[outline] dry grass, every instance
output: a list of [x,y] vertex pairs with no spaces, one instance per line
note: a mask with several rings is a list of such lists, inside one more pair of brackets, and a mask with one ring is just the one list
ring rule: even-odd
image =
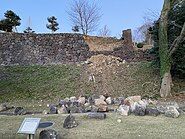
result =
[[[52,128],[59,132],[63,138],[69,139],[86,139],[103,138],[110,139],[114,138],[117,139],[140,138],[183,138],[185,135],[185,122],[184,124],[185,117],[184,115],[177,119],[173,119],[164,117],[165,116],[151,117],[148,116],[142,117],[133,116],[133,115],[126,117],[122,117],[114,113],[115,114],[108,114],[108,118],[104,120],[96,120],[86,119],[84,115],[75,115],[76,118],[79,124],[80,125],[76,128],[68,130],[63,128],[63,124],[64,118],[68,115],[48,115],[50,116],[42,115],[36,115],[31,117],[38,117],[42,118],[42,121],[52,121],[55,123]],[[29,117],[31,116],[18,116],[14,117],[0,116],[0,135],[4,134],[8,135],[15,135],[21,123],[25,117]],[[21,137],[20,135],[16,135],[16,139],[20,139]],[[121,119],[122,122],[118,124],[117,119]],[[40,131],[41,130],[37,130],[37,137]]]

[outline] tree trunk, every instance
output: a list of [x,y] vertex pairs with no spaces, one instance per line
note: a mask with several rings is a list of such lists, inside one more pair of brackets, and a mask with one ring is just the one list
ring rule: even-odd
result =
[[171,58],[169,54],[168,35],[167,36],[168,24],[168,14],[170,10],[171,5],[171,1],[169,0],[164,0],[164,3],[160,18],[159,27],[159,46],[160,64],[160,71],[162,79],[161,88],[160,93],[161,97],[166,97],[170,95],[171,91],[172,80],[170,71],[171,69]]

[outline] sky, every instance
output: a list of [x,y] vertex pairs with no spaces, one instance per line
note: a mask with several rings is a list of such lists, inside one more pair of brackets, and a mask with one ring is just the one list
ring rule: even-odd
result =
[[[73,0],[0,0],[0,19],[3,19],[4,14],[7,10],[11,10],[21,17],[21,24],[18,28],[18,32],[24,32],[25,28],[29,26],[29,16],[31,20],[30,25],[33,30],[37,33],[46,33],[50,32],[46,27],[47,21],[47,17],[52,16],[56,17],[59,24],[59,28],[58,33],[71,32],[72,25],[67,12],[70,8],[71,3],[72,4]],[[163,4],[163,0],[95,0],[97,4],[101,10],[102,17],[100,21],[99,28],[100,29],[107,25],[107,26],[111,32],[111,36],[120,36],[122,30],[126,29],[130,29],[134,30],[143,24],[143,18],[149,11],[153,11],[157,13],[160,13]],[[96,32],[92,33],[92,35],[98,35],[98,29]],[[88,1],[94,1],[90,0]]]

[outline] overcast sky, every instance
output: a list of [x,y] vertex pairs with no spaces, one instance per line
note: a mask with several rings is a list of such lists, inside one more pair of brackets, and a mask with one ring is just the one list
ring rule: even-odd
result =
[[[19,32],[23,32],[23,31],[29,24],[29,16],[31,19],[31,28],[38,33],[45,33],[50,32],[46,27],[47,17],[52,15],[57,16],[60,29],[56,32],[71,32],[71,23],[69,20],[68,15],[66,11],[70,8],[70,4],[71,4],[73,0],[0,0],[0,18],[3,18],[4,14],[7,10],[12,10],[21,17],[21,26],[17,28]],[[139,26],[143,24],[143,18],[149,10],[156,12],[160,12],[163,4],[163,0],[95,0],[101,9],[102,16],[99,28],[102,28],[106,24],[111,31],[111,36],[119,36],[122,30],[130,28],[133,30]],[[98,32],[93,32],[95,36]],[[94,1],[90,0],[88,1]]]

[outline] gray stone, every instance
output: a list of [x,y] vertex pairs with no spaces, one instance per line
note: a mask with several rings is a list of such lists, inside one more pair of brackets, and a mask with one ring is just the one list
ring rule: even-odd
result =
[[130,107],[126,105],[120,105],[118,109],[117,108],[118,113],[119,113],[123,116],[128,116],[129,115],[129,111]]
[[113,104],[111,103],[113,102],[111,97],[109,97],[106,99],[106,103],[109,105]]
[[161,113],[156,109],[158,108],[146,108],[146,115],[153,116],[157,116]]
[[58,132],[52,129],[45,129],[47,130],[42,130],[39,135],[39,139],[61,139],[60,135],[57,133]]
[[65,106],[64,105],[62,106],[57,109],[57,113],[60,114],[67,114],[68,112]]
[[73,97],[70,97],[70,101],[72,102],[77,101],[77,98],[75,96],[71,96]]
[[180,114],[176,108],[175,106],[171,106],[167,107],[167,110],[165,112],[165,116],[168,117],[174,118],[178,118]]
[[139,116],[144,116],[145,114],[145,107],[142,106],[137,104],[135,107],[135,110],[133,111],[134,115]]
[[49,106],[50,112],[48,113],[53,114],[57,114],[57,107],[53,105],[51,105]]
[[26,113],[26,112],[23,107],[16,107],[14,111],[14,114],[17,115],[25,115]]
[[86,101],[85,97],[80,97],[79,96],[78,101],[81,105],[83,105],[87,102]]
[[70,114],[70,115],[65,118],[63,125],[64,128],[68,129],[73,128],[78,126],[78,124],[76,120],[75,121],[75,117]]
[[0,112],[3,111],[5,111],[7,108],[6,104],[0,104]]
[[103,105],[107,105],[107,103],[102,99],[95,99],[95,105],[98,106]]

